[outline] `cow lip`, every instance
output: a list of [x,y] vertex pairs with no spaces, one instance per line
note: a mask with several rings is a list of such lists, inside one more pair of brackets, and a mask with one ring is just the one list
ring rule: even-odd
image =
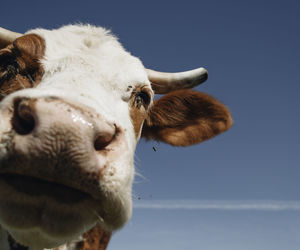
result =
[[42,179],[35,177],[18,174],[4,173],[6,174],[0,174],[0,179],[5,182],[10,186],[17,192],[33,197],[47,197],[60,203],[65,203],[69,204],[76,203],[83,201],[83,200],[92,199],[91,195],[85,192],[63,184],[55,182]]

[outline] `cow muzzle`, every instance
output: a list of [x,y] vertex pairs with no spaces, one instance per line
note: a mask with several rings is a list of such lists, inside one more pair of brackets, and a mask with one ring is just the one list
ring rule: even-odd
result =
[[[113,177],[115,170],[111,163],[116,156],[126,149],[123,138],[124,134],[114,123],[107,122],[98,114],[89,108],[69,103],[57,98],[44,98],[38,99],[16,98],[6,107],[1,106],[0,137],[0,223],[13,232],[23,231],[30,232],[29,228],[38,228],[46,236],[67,238],[83,232],[98,222],[107,230],[113,230],[123,225],[130,215],[130,206],[122,198],[121,191],[112,190],[107,183],[113,183],[106,180]],[[18,233],[13,234],[19,239]],[[42,242],[46,241],[42,236]],[[49,246],[53,245],[50,241]]]
[[17,174],[41,178],[49,181],[53,181],[66,184],[97,196],[97,192],[99,184],[107,163],[107,155],[109,151],[114,150],[117,143],[120,132],[115,124],[104,121],[98,114],[87,108],[77,107],[74,105],[55,98],[31,99],[23,98],[16,98],[13,102],[13,106],[10,113],[3,118],[8,120],[11,128],[9,141],[10,147],[7,154],[8,160],[0,166],[0,172]]

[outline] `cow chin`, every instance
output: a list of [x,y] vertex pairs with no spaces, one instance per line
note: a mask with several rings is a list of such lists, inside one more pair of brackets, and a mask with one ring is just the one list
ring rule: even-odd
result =
[[[43,200],[36,200],[32,203],[33,199],[24,202],[7,200],[5,202],[1,201],[0,212],[0,220],[2,225],[12,236],[16,241],[25,246],[30,246],[34,249],[54,248],[78,238],[82,234],[96,223],[97,219],[94,212],[94,214],[86,211],[88,207],[84,204],[77,204],[72,207],[69,205],[63,204],[59,204],[53,201],[48,200],[44,198]],[[23,197],[24,200],[28,200],[28,198]]]
[[[81,161],[74,161],[68,165],[55,165],[53,160],[39,151],[40,158],[30,151],[25,158],[23,153],[19,151],[14,147],[7,147],[6,155],[0,155],[0,225],[9,232],[16,241],[26,246],[34,246],[34,249],[53,248],[65,243],[78,240],[81,235],[97,224],[105,231],[113,231],[122,227],[131,215],[131,182],[115,184],[121,180],[112,171],[118,167],[107,164],[103,171],[85,172],[81,165]],[[91,160],[90,164],[84,165],[88,169],[96,169],[95,161]]]
[[66,186],[36,179],[31,177],[27,177],[10,174],[0,174],[0,223],[13,237],[17,241],[26,246],[32,246],[36,249],[56,247],[64,243],[77,240],[85,232],[97,224],[105,230],[110,231],[114,230],[120,227],[129,219],[131,211],[129,203],[124,206],[124,202],[109,199],[105,198],[97,200],[86,193]]

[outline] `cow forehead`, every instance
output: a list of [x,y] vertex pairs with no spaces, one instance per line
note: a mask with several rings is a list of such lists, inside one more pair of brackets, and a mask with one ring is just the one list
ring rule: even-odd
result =
[[94,84],[109,91],[119,92],[123,95],[129,86],[144,85],[150,85],[146,72],[143,65],[139,59],[133,56],[123,48],[115,36],[105,29],[101,27],[96,27],[89,25],[69,25],[56,30],[37,29],[27,32],[27,34],[36,34],[42,37],[45,41],[46,48],[44,58],[41,62],[43,64],[44,72],[43,80],[41,84],[50,84],[65,86],[72,83],[72,88],[81,87],[85,87],[89,88],[89,84]]

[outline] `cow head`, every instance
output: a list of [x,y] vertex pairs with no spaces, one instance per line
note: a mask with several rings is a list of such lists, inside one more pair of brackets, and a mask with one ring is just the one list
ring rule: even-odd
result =
[[[187,72],[171,74],[145,69],[140,60],[126,52],[114,36],[104,29],[91,26],[66,26],[56,30],[35,29],[23,35],[0,29],[0,75],[0,223],[19,243],[37,248],[51,248],[75,239],[97,224],[103,230],[112,231],[121,227],[131,216],[131,189],[134,172],[133,158],[136,145],[141,136],[146,138],[165,142],[175,146],[185,146],[202,142],[228,129],[231,125],[231,117],[228,109],[211,96],[188,89],[206,80],[207,72],[202,68]],[[166,94],[156,101],[153,101],[154,93]]]

